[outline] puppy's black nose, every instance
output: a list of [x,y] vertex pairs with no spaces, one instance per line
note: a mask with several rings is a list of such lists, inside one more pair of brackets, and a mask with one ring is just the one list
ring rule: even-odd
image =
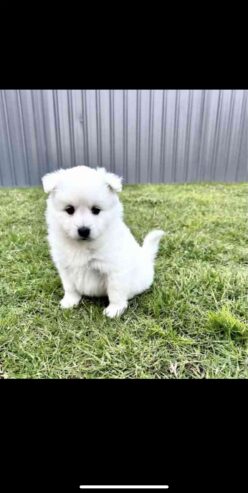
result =
[[82,227],[78,228],[78,233],[80,237],[84,239],[88,238],[88,237],[90,233],[90,229],[86,227]]

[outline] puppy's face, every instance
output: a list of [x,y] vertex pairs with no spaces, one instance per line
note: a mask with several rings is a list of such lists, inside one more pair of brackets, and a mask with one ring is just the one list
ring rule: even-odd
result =
[[83,166],[78,166],[64,170],[59,170],[53,173],[49,173],[42,178],[43,185],[45,192],[50,193],[48,204],[48,213],[57,226],[70,238],[77,241],[93,241],[99,237],[111,227],[117,217],[121,217],[122,212],[122,208],[117,195],[117,192],[121,191],[121,179],[115,175],[107,172],[104,168],[93,169]]

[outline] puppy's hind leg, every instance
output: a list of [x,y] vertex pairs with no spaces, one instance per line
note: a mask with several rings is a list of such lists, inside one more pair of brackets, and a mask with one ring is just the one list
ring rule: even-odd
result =
[[81,297],[81,296],[77,291],[71,281],[68,275],[64,269],[59,269],[59,272],[63,286],[64,290],[64,296],[60,302],[60,306],[63,308],[71,308],[79,304]]
[[128,305],[127,298],[124,292],[123,293],[123,288],[121,284],[117,279],[112,278],[108,280],[108,283],[107,290],[109,301],[109,305],[104,309],[103,313],[110,318],[118,317],[119,316],[124,312]]

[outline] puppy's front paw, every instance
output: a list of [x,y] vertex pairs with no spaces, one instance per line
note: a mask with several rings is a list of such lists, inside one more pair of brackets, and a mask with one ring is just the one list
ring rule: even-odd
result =
[[124,312],[127,307],[127,303],[123,304],[109,304],[108,307],[104,309],[103,314],[109,317],[110,318],[118,317],[119,316]]
[[81,297],[77,294],[65,294],[63,298],[60,302],[60,306],[65,309],[66,308],[71,308],[74,306],[78,305]]

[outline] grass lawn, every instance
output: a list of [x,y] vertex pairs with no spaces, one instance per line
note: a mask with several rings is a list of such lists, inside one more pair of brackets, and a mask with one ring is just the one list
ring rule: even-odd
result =
[[157,260],[154,284],[149,291],[133,299],[121,319],[109,320],[101,314],[107,300],[84,298],[78,307],[63,311],[58,305],[63,293],[60,280],[50,258],[47,241],[44,214],[46,197],[40,188],[0,190],[0,359],[0,378],[248,378],[248,305],[247,288],[248,284],[247,213],[248,184],[144,185],[126,186],[121,196],[125,209],[125,220],[139,242],[151,228],[163,228],[167,234],[162,240]]

